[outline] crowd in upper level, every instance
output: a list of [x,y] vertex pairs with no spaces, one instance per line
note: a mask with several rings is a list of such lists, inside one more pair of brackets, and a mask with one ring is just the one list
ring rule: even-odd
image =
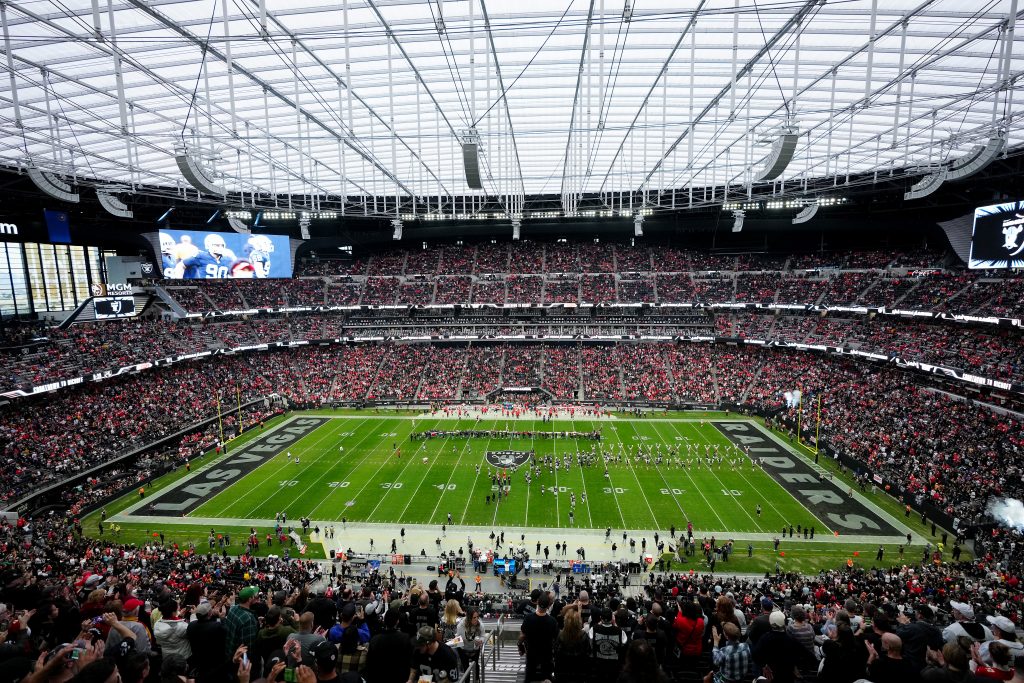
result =
[[498,315],[426,315],[351,313],[343,315],[330,313],[214,320],[160,320],[151,318],[78,324],[62,330],[38,325],[8,327],[2,343],[15,344],[1,349],[0,389],[28,388],[60,379],[75,378],[185,354],[279,342],[313,340],[448,337],[485,338],[499,336],[563,337],[576,338],[639,336],[664,338],[713,336],[845,347],[913,361],[932,363],[1006,381],[1024,381],[1024,346],[1017,328],[938,323],[888,318],[756,314],[749,312],[707,314],[686,309],[660,309],[656,315],[640,316],[627,310],[622,313],[611,311],[593,317],[583,311],[540,317],[505,317]]
[[940,252],[858,252],[799,254],[787,256],[764,254],[724,255],[665,247],[656,248],[605,244],[544,244],[523,242],[392,251],[353,260],[305,259],[296,266],[296,278],[287,280],[166,282],[166,292],[186,313],[197,314],[281,307],[380,305],[424,306],[458,304],[742,303],[851,305],[1018,317],[1024,316],[1024,279],[990,271],[967,273],[950,264],[954,260]]

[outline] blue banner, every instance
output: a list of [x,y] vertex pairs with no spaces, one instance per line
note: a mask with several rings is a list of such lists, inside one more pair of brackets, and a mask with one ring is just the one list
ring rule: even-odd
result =
[[48,210],[44,210],[44,218],[47,228],[50,242],[56,244],[70,244],[71,242],[69,217],[66,212]]

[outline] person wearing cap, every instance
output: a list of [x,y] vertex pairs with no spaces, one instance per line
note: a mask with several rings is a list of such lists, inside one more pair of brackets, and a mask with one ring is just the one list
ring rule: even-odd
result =
[[982,659],[988,660],[988,650],[991,643],[997,642],[1007,646],[1011,659],[1024,656],[1024,645],[1017,638],[1015,625],[1011,619],[1001,615],[989,616],[985,619],[991,627],[994,640],[981,643],[979,647],[979,654]]
[[189,642],[191,651],[190,665],[197,671],[196,683],[209,683],[222,680],[226,675],[226,663],[224,655],[227,634],[224,624],[217,614],[212,603],[205,600],[198,604],[194,612],[195,620],[187,625],[186,636]]
[[955,621],[943,630],[943,638],[946,643],[955,642],[959,636],[967,636],[975,642],[993,641],[993,635],[990,629],[976,621],[973,607],[969,604],[955,601],[950,601],[950,607]]
[[106,654],[110,656],[115,654],[119,651],[122,641],[132,641],[131,649],[139,653],[148,654],[151,650],[151,641],[149,633],[145,626],[138,621],[138,612],[143,605],[142,601],[130,596],[122,605],[124,619],[119,619],[116,613],[108,612],[103,615],[103,622],[110,628],[106,644]]
[[765,596],[760,599],[761,613],[753,619],[748,628],[746,634],[746,639],[753,648],[761,636],[770,630],[770,622],[769,618],[775,608],[775,605],[770,597]]
[[916,670],[922,670],[926,664],[928,650],[940,651],[944,642],[942,632],[934,623],[935,611],[932,605],[926,602],[918,602],[914,608],[914,619],[905,613],[898,616],[897,620],[900,624],[895,633],[902,641],[902,656],[912,664]]
[[[231,658],[240,645],[244,645],[248,647],[250,659],[256,659],[256,641],[259,627],[257,619],[250,608],[258,593],[258,589],[254,586],[248,586],[239,591],[235,603],[228,612],[224,620],[225,634],[225,657]],[[258,662],[254,662],[255,668],[259,670]]]
[[[751,653],[759,670],[770,667],[773,683],[790,683],[795,679],[797,666],[807,658],[807,652],[800,643],[786,633],[786,617],[779,609],[768,614],[769,630],[757,639],[751,647]],[[822,678],[821,680],[833,682],[831,678]]]
[[339,657],[337,648],[333,643],[326,641],[319,641],[312,649],[311,653],[313,660],[317,681],[333,681],[338,678],[338,672],[337,665]]
[[417,631],[409,679],[410,683],[416,683],[423,676],[431,676],[432,683],[453,682],[459,679],[459,660],[452,648],[438,640],[436,636],[436,629],[432,626],[422,626]]
[[413,653],[413,644],[408,635],[398,627],[403,614],[399,607],[392,607],[385,613],[383,621],[384,627],[382,632],[372,637],[368,645],[363,675],[368,683],[392,683],[403,680],[408,676],[408,669]]

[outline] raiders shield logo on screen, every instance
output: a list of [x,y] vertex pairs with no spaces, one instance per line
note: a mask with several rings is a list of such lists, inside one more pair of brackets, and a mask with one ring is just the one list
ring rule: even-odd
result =
[[535,452],[531,451],[517,451],[505,450],[503,451],[488,451],[486,454],[486,460],[490,465],[498,468],[514,470],[528,462]]

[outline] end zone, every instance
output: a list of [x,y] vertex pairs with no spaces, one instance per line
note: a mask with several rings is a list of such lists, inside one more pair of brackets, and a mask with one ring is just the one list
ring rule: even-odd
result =
[[297,416],[274,427],[212,463],[183,478],[157,493],[151,498],[140,501],[121,513],[121,517],[147,516],[180,517],[193,510],[228,486],[252,472],[275,455],[329,422],[329,418],[304,416]]
[[842,483],[822,478],[809,462],[786,447],[759,425],[748,421],[713,421],[714,426],[731,442],[745,451],[749,450],[749,456],[762,465],[763,470],[820,520],[827,523],[832,530],[845,534],[877,537],[881,540],[887,537],[900,537],[901,533],[884,515],[870,509],[859,499],[850,495]]

